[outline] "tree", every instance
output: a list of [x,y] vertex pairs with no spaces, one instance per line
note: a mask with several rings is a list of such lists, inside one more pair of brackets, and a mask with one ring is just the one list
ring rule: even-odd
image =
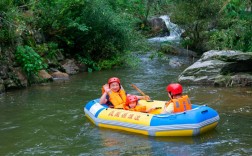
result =
[[249,12],[249,8],[251,8],[251,0],[242,1],[238,0],[226,0],[212,1],[190,0],[174,0],[176,8],[173,11],[172,17],[177,24],[181,25],[186,30],[185,37],[183,43],[190,48],[200,53],[207,50],[212,49],[231,49],[245,51],[251,51],[251,31],[251,9]]
[[209,47],[214,47],[218,49],[227,49],[240,50],[245,52],[250,51],[252,51],[252,23],[251,4],[251,0],[242,1],[236,0],[229,0],[225,2],[223,6],[219,12],[220,17],[218,28],[217,30],[212,32],[208,43]]

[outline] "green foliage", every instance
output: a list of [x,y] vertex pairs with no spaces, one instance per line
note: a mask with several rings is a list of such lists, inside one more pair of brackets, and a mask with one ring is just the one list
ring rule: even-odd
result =
[[251,28],[252,22],[252,17],[251,12],[249,15],[249,12],[245,11],[246,7],[246,1],[243,1],[231,0],[226,6],[224,9],[222,19],[221,17],[221,22],[219,25],[219,29],[216,30],[211,33],[209,43],[210,48],[217,47],[215,48],[222,49],[230,49],[243,51],[245,52],[252,51],[251,46],[252,48],[252,26]]
[[[123,54],[125,49],[131,45],[131,40],[130,36],[131,32],[130,25],[118,15],[113,12],[113,11],[107,3],[98,0],[94,0],[94,1],[87,3],[87,7],[83,11],[83,16],[82,18],[86,20],[86,25],[91,28],[88,33],[83,37],[80,44],[78,40],[77,44],[83,47],[84,51],[82,51],[82,56],[88,57],[90,56],[92,60],[96,61],[100,61],[102,59],[108,59],[112,58],[116,55]],[[81,44],[85,42],[85,45]]]
[[10,45],[15,41],[19,34],[18,34],[20,31],[20,27],[19,29],[17,24],[16,24],[20,18],[18,9],[13,5],[11,0],[3,0],[1,1],[0,2],[0,44],[3,45]]
[[42,69],[47,68],[47,64],[44,63],[43,60],[31,47],[27,46],[18,46],[15,55],[15,57],[17,61],[21,66],[24,71],[26,72],[29,77],[33,75],[37,75],[38,71]]
[[114,67],[120,63],[117,63],[121,61],[119,60],[118,60],[114,58],[115,59],[109,60],[103,60],[99,62],[99,65],[101,69],[110,69]]
[[88,66],[88,71],[91,72],[92,72],[94,68],[95,71],[99,71],[100,69],[100,68],[97,63],[93,61],[89,58],[85,58],[81,56],[78,54],[75,56],[77,57],[77,61]]
[[[36,72],[40,65],[42,60],[40,56],[47,58],[54,58],[58,52],[63,52],[66,57],[77,57],[79,61],[87,65],[90,71],[111,68],[119,65],[132,64],[138,61],[133,59],[129,51],[135,51],[146,50],[147,44],[143,42],[144,38],[135,30],[148,31],[145,21],[152,15],[171,14],[172,21],[181,25],[186,31],[182,45],[191,49],[202,51],[206,49],[231,49],[245,51],[252,51],[252,26],[252,14],[244,9],[251,6],[251,0],[239,1],[241,0],[225,0],[213,1],[191,0],[91,0],[45,0],[41,1],[33,0],[1,0],[0,5],[0,44],[4,46],[16,47],[16,45],[26,45],[17,48],[18,57],[26,59],[19,59],[19,62],[29,74]],[[38,61],[34,68],[30,66],[25,66],[25,64],[32,64],[28,61],[34,56],[33,61]],[[38,41],[35,32],[42,33],[43,40]]]
[[[142,40],[139,34],[133,30],[133,21],[129,14],[117,13],[119,7],[113,8],[112,4],[104,0],[98,0],[88,1],[90,0],[78,1],[55,0],[51,1],[39,1],[36,5],[36,10],[33,11],[36,16],[36,25],[43,31],[47,38],[54,42],[58,43],[59,47],[63,48],[66,56],[73,56],[77,55],[82,58],[87,65],[94,69],[104,60],[114,60],[115,57],[122,57],[127,50],[137,46],[137,40]],[[101,63],[107,66],[107,63]]]
[[37,44],[35,50],[42,56],[46,58],[50,59],[54,58],[57,54],[58,52],[62,52],[64,50],[60,49],[59,50],[58,44],[54,42],[48,42],[50,43]]
[[[128,1],[122,0],[80,0],[75,0],[71,1],[65,0],[45,0],[41,1],[33,0],[23,0],[19,1],[15,0],[2,0],[0,3],[0,44],[6,46],[26,45],[18,51],[31,51],[27,46],[36,51],[41,57],[52,58],[60,51],[67,57],[74,57],[77,55],[93,70],[99,70],[123,64],[125,55],[127,55],[127,51],[138,50],[146,48],[147,44],[143,40],[142,36],[134,30],[136,25],[149,15],[152,9],[169,0],[162,1],[144,0],[132,0]],[[32,69],[26,68],[28,72]],[[37,37],[41,34],[42,38]]]
[[252,29],[252,16],[251,11],[246,11],[246,7],[251,7],[251,1],[249,0],[242,1],[238,0],[234,0],[226,1],[228,0],[212,1],[190,0],[174,0],[176,6],[173,12],[177,13],[172,15],[173,20],[180,25],[182,25],[186,32],[184,35],[186,40],[182,42],[185,47],[188,46],[189,48],[200,52],[212,49],[227,49],[240,50],[245,52],[247,51],[251,51]]
[[[72,35],[70,34],[63,34],[70,31],[74,35],[87,31],[88,29],[85,24],[85,20],[82,20],[80,17],[82,8],[86,7],[84,6],[85,2],[83,1],[76,1],[57,0],[53,0],[51,1],[41,1],[37,3],[36,4],[36,10],[35,8],[34,13],[36,16],[36,25],[43,30],[45,34],[49,37],[56,38],[54,37],[59,38],[65,35],[68,37],[67,35]],[[66,42],[72,42],[71,40],[67,40],[66,38],[61,39]]]
[[13,0],[1,0],[0,3],[0,9],[1,13],[9,11],[7,10],[13,7]]
[[181,26],[185,31],[184,35],[186,40],[182,41],[184,47],[188,47],[190,49],[197,51],[205,50],[203,46],[205,41],[209,37],[204,35],[206,31],[208,31],[210,26],[212,25],[212,22],[216,20],[216,14],[219,10],[221,6],[221,2],[219,1],[213,1],[189,0],[175,0],[174,2],[175,8],[174,6],[173,12],[177,12],[171,15],[172,22],[173,21]]
[[129,50],[123,58],[121,58],[121,64],[122,62],[126,64],[123,64],[123,66],[128,66],[132,68],[137,68],[140,62],[140,60],[138,56],[136,56],[140,53],[138,52],[130,52]]
[[128,51],[124,54],[126,55],[120,56],[114,56],[112,59],[108,60],[104,60],[100,61],[98,65],[99,65],[100,69],[109,69],[119,67],[130,67],[134,68],[138,65],[139,61],[140,61],[138,57],[135,56],[137,55],[131,52]]
[[109,3],[116,12],[131,20],[133,23],[136,29],[139,30],[148,31],[149,29],[146,24],[147,24],[147,19],[151,16],[155,16],[167,14],[167,10],[170,10],[170,8],[172,5],[172,0],[108,0]]
[[245,21],[238,20],[236,23],[231,26],[230,27],[230,28],[218,30],[219,31],[213,31],[210,37],[210,39],[208,43],[208,46],[210,46],[210,48],[221,49],[227,49],[238,50],[246,52],[247,51],[251,51],[252,49],[251,50],[252,31],[248,23]]

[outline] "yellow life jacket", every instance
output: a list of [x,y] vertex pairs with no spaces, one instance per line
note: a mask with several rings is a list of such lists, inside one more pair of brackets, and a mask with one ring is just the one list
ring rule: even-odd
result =
[[[114,108],[119,108],[117,109],[123,108],[123,107],[126,102],[126,93],[122,86],[120,86],[121,89],[117,92],[109,91],[108,93],[109,97],[109,101],[113,104]],[[102,88],[102,95],[105,91],[105,89],[107,89],[109,85],[107,84],[105,84]]]
[[174,112],[175,113],[187,111],[187,110],[191,110],[192,108],[190,100],[187,95],[185,95],[177,99],[173,99],[166,103],[166,107],[171,103],[173,103],[174,109],[173,113]]
[[114,108],[123,108],[123,106],[126,102],[126,92],[122,89],[120,89],[119,92],[115,92],[111,91],[108,93],[109,97],[109,101],[114,105]]
[[129,106],[125,106],[124,104],[124,109],[127,110],[139,112],[146,112],[146,106],[140,106],[138,105],[134,108],[129,108]]

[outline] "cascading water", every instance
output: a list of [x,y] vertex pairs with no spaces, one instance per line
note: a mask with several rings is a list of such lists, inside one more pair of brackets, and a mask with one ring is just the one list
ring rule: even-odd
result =
[[166,26],[170,32],[170,35],[168,36],[160,37],[156,37],[148,39],[149,42],[158,42],[173,41],[179,41],[180,39],[181,34],[185,31],[184,30],[179,28],[178,25],[175,24],[171,22],[169,16],[165,15],[163,15],[158,18],[160,18],[165,22]]

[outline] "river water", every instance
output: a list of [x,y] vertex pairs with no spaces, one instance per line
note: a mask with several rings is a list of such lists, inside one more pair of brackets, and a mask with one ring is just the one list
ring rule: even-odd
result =
[[203,105],[205,104],[217,110],[220,116],[220,122],[216,129],[212,131],[202,135],[194,137],[149,137],[137,134],[120,131],[99,128],[93,125],[84,115],[83,108],[86,103],[91,100],[100,97],[101,93],[101,86],[106,82],[109,77],[115,76],[119,77],[126,91],[133,94],[140,94],[129,85],[133,83],[153,99],[162,100],[168,100],[165,88],[169,83],[174,82],[178,76],[188,65],[192,61],[186,59],[185,64],[180,67],[174,68],[170,66],[167,60],[157,58],[150,60],[147,55],[142,55],[140,64],[136,68],[118,69],[88,73],[83,73],[76,75],[70,77],[70,80],[33,86],[26,89],[13,91],[0,95],[0,155],[82,155],[86,156],[101,155],[123,155],[127,156],[136,155],[173,155],[185,156],[192,155],[196,156],[207,155],[213,155],[217,156],[222,155],[252,155],[252,88],[220,88],[205,86],[184,85],[184,93],[190,96],[192,103]]

